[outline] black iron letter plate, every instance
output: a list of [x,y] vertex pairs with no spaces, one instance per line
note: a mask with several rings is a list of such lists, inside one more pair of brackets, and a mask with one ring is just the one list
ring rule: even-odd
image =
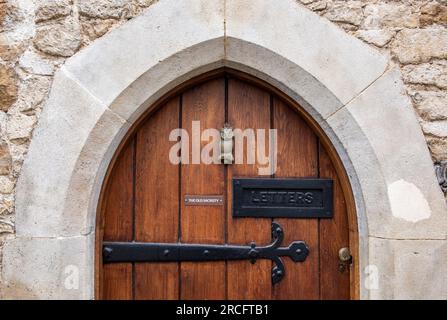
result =
[[329,179],[287,179],[271,178],[267,179],[253,178],[233,178],[233,217],[267,217],[274,218],[278,217],[289,218],[332,218],[333,214],[333,180]]

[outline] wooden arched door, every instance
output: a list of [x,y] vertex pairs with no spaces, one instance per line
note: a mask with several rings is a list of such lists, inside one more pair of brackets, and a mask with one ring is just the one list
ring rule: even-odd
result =
[[[103,189],[98,226],[98,296],[103,299],[350,299],[350,285],[351,261],[341,262],[338,250],[349,247],[350,239],[346,197],[341,187],[345,180],[336,171],[330,153],[294,106],[266,87],[228,73],[222,72],[179,90],[168,98],[142,120],[125,142],[111,167]],[[277,168],[270,176],[259,176],[260,163],[248,164],[245,156],[243,164],[174,164],[168,156],[175,142],[168,139],[173,129],[184,128],[191,136],[193,121],[200,121],[200,129],[222,128],[226,122],[233,128],[246,129],[276,129]],[[235,217],[233,210],[233,181],[235,177],[301,180],[308,178],[333,180],[331,202],[332,218],[308,217],[302,218],[268,217]],[[289,257],[282,257],[285,273],[279,282],[272,281],[272,267],[276,263],[270,259],[242,260],[222,259],[198,261],[162,261],[142,262],[138,260],[111,263],[105,256],[109,252],[102,252],[104,243],[128,242],[169,244],[232,245],[250,246],[253,241],[258,248],[272,243],[272,222],[279,224],[284,232],[283,247],[295,241],[305,241],[309,253],[303,262],[295,262]],[[196,157],[192,141],[182,148],[189,148],[189,159]],[[145,248],[125,253],[140,257]],[[158,256],[168,256],[172,253],[164,248]],[[216,201],[213,205],[207,205],[206,201]],[[111,255],[119,255],[119,247]],[[190,206],[188,201],[199,201]]]

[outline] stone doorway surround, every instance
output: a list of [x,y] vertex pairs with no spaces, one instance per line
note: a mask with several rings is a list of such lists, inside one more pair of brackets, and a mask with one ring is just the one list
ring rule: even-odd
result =
[[360,255],[359,296],[364,299],[421,298],[447,298],[447,210],[444,198],[437,183],[428,149],[411,105],[405,93],[399,72],[386,57],[305,8],[293,0],[272,1],[208,0],[160,0],[141,15],[99,39],[68,60],[56,74],[48,102],[44,108],[18,182],[16,200],[16,236],[6,242],[3,252],[0,297],[9,298],[93,299],[94,295],[95,218],[99,195],[106,170],[117,147],[129,128],[154,102],[179,84],[205,72],[226,66],[251,74],[273,85],[296,101],[318,122],[335,147],[348,173],[356,202]]

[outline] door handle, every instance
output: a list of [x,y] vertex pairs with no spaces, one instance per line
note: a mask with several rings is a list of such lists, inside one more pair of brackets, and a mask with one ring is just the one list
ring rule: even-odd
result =
[[344,273],[345,271],[352,262],[352,256],[349,248],[348,247],[344,247],[339,250],[338,255],[339,260],[338,269],[340,273]]
[[348,247],[344,247],[340,249],[338,253],[340,263],[350,263],[352,259],[352,256],[349,248]]

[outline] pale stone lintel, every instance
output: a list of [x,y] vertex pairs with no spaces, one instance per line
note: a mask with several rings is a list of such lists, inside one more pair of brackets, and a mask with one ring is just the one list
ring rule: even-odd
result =
[[3,249],[3,264],[0,287],[0,298],[5,299],[93,299],[93,277],[94,233],[87,236],[61,237],[17,237],[6,242]]
[[[182,0],[163,0],[152,5],[142,14],[97,40],[94,46],[86,47],[66,62],[66,67],[73,74],[101,100],[107,105],[111,104],[118,96],[122,92],[139,77],[158,63],[179,52],[192,46],[206,41],[224,36],[224,1]],[[222,41],[222,56],[224,50]],[[203,57],[196,57],[200,60]]]
[[87,234],[94,229],[94,219],[87,219],[86,208],[98,169],[108,155],[106,151],[111,146],[116,146],[112,142],[119,132],[126,128],[126,121],[108,109],[97,99],[70,77],[61,69],[56,75],[49,98],[41,116],[17,185],[16,202],[16,232],[18,236],[55,237]]
[[445,272],[445,266],[447,262],[447,240],[404,240],[382,239],[371,237],[369,239],[369,260],[368,265],[361,270],[364,273],[361,285],[364,292],[368,294],[370,299],[444,299],[447,295],[447,278],[442,276]]
[[[240,39],[268,49],[298,65],[325,86],[344,104],[348,102],[382,74],[388,66],[388,58],[356,38],[349,35],[339,27],[298,4],[298,1],[290,0],[278,1],[260,0],[250,1],[226,0],[225,15],[226,37]],[[263,62],[269,64],[268,60]]]
[[410,102],[405,94],[399,71],[395,68],[388,71],[347,105],[329,117],[327,121],[342,142],[358,176],[364,197],[368,220],[369,234],[385,238],[418,239],[432,238],[437,239],[445,239],[447,234],[447,209],[444,197],[436,183],[432,164],[426,144]]
[[98,97],[87,87],[77,79],[75,75],[73,74],[64,65],[57,71],[61,73],[62,73],[68,78],[72,81],[76,83],[79,88],[79,90],[90,96],[92,99],[96,101],[98,105],[102,106],[102,108],[107,109],[112,113],[116,115],[116,117],[120,118],[123,122],[127,122],[128,121],[113,110],[107,105]]
[[[348,35],[341,29],[323,18],[301,6],[295,0],[285,0],[275,3],[265,0],[243,1],[163,0],[153,5],[141,15],[97,40],[94,46],[89,46],[67,60],[66,67],[75,77],[97,97],[107,105],[111,105],[123,91],[131,86],[134,81],[155,66],[182,51],[214,39],[223,39],[210,55],[205,52],[195,55],[196,60],[190,62],[196,64],[202,60],[208,60],[219,50],[220,59],[231,60],[232,52],[231,39],[239,39],[249,44],[269,50],[303,69],[306,73],[314,77],[344,104],[351,100],[382,74],[389,64],[386,57],[361,41]],[[254,60],[260,55],[252,54],[250,59]],[[268,69],[269,60],[262,60]],[[160,82],[154,76],[150,82]],[[176,73],[180,72],[173,67],[170,71]],[[326,110],[330,113],[336,110]],[[280,37],[277,30],[281,30]]]
[[194,77],[219,68],[225,66],[223,47],[224,39],[221,37],[208,40],[184,49],[175,53],[146,70],[130,85],[124,90],[118,94],[109,107],[114,112],[130,123],[133,123],[159,99],[177,86]]

